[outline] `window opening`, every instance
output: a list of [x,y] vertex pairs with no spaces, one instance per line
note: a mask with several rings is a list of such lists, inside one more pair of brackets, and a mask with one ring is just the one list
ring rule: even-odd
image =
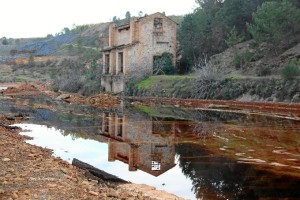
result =
[[105,74],[109,74],[109,69],[110,61],[109,63],[110,58],[109,54],[106,54],[105,57]]
[[117,136],[122,137],[123,133],[123,119],[121,116],[118,120],[118,131]]
[[119,52],[118,58],[119,62],[119,72],[122,73],[123,73],[123,64],[124,66],[123,57],[123,52]]
[[157,32],[161,32],[162,31],[163,19],[161,18],[155,18],[154,21],[154,31]]

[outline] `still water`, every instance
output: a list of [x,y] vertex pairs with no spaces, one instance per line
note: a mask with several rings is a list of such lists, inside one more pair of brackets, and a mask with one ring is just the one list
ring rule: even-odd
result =
[[[51,109],[35,109],[29,106],[21,108],[31,115],[30,121],[18,125],[27,131],[21,133],[34,137],[29,143],[49,148],[54,150],[54,154],[70,162],[76,158],[131,182],[147,184],[167,191],[188,199],[300,199],[300,122],[291,120],[263,116],[209,111],[177,109],[171,106],[163,106],[149,107],[143,106],[133,107],[129,105],[114,110],[106,111],[84,106],[73,106],[45,101],[40,103],[51,105]],[[26,100],[32,103],[27,105],[33,105],[32,100]],[[21,107],[12,106],[15,110]],[[9,104],[15,105],[16,101]]]

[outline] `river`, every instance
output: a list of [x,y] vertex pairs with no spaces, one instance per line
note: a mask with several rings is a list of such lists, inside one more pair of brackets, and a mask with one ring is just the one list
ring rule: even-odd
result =
[[30,119],[18,125],[25,131],[20,133],[34,138],[27,142],[55,150],[53,154],[69,162],[76,158],[131,182],[142,183],[173,193],[186,199],[300,199],[300,121],[277,117],[254,115],[243,113],[220,112],[189,109],[182,109],[169,105],[158,105],[154,107],[142,106],[132,106],[126,102],[119,108],[102,110],[84,105],[74,105],[54,100],[44,96],[39,97],[35,96],[0,100],[0,113],[25,113],[29,115]]

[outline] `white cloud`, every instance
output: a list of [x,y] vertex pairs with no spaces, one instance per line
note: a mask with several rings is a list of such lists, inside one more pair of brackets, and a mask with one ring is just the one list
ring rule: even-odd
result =
[[125,17],[125,13],[128,11],[133,15],[137,15],[139,11],[149,14],[156,12],[164,12],[168,15],[183,15],[192,12],[195,5],[195,0],[123,0],[111,0],[107,1],[97,0],[53,0],[49,1],[45,0],[6,0],[1,1],[0,24],[0,37],[4,36],[13,38],[24,37],[41,37],[45,36],[49,33],[53,34],[59,32],[65,27],[71,28],[73,24],[79,25],[105,22],[109,21],[114,15],[121,18]]

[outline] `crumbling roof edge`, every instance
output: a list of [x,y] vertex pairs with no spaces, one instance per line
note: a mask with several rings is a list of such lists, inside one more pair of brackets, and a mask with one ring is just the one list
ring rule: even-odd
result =
[[124,44],[123,44],[115,46],[105,48],[102,50],[100,51],[104,52],[109,51],[116,49],[124,48],[130,46],[132,46],[138,43],[139,42],[132,42],[134,43]]
[[142,19],[144,19],[148,17],[153,15],[160,14],[167,18],[178,25],[180,25],[178,23],[169,17],[167,16],[163,13],[159,12],[154,12],[156,13],[153,13],[149,15],[144,16],[137,19],[138,21]]

